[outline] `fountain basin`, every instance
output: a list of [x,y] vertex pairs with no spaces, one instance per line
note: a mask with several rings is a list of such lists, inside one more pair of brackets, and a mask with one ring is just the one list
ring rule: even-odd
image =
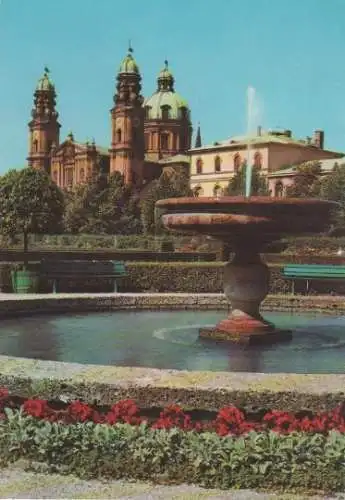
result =
[[284,234],[300,234],[321,232],[329,227],[332,211],[337,204],[325,200],[290,198],[250,197],[237,196],[237,197],[203,198],[174,198],[157,201],[156,206],[161,213],[163,224],[172,231],[202,234],[211,236],[232,246],[235,254],[233,260],[227,264],[224,276],[224,291],[231,305],[232,310],[227,318],[221,321],[215,327],[199,330],[202,337],[239,343],[269,343],[289,340],[293,337],[291,331],[278,329],[270,322],[265,320],[260,313],[260,304],[267,294],[269,286],[269,270],[267,265],[260,260],[260,253],[266,244],[279,240]]
[[[232,404],[245,408],[276,408],[288,411],[299,411],[304,408],[316,411],[331,409],[344,400],[343,347],[331,345],[329,321],[333,324],[334,316],[326,314],[322,320],[314,318],[313,325],[318,325],[318,331],[309,328],[310,338],[316,339],[313,345],[303,344],[312,348],[301,353],[300,373],[282,373],[287,365],[281,362],[278,373],[253,373],[253,364],[267,363],[272,347],[244,347],[236,351],[243,354],[239,359],[242,367],[240,372],[175,370],[126,366],[107,366],[4,356],[0,356],[0,387],[4,386],[21,396],[65,401],[80,399],[91,403],[95,401],[106,405],[120,399],[135,399],[142,408],[159,407],[178,403],[187,408],[214,410]],[[81,294],[31,295],[21,298],[10,294],[0,299],[0,318],[22,316],[25,330],[25,316],[39,319],[43,313],[50,313],[44,317],[53,320],[50,314],[80,312],[86,314],[92,312],[126,310],[130,314],[131,310],[160,308],[166,310],[187,308],[195,311],[193,322],[197,316],[196,310],[215,309],[224,310],[228,306],[223,294]],[[294,317],[298,319],[302,310],[345,313],[344,297],[329,297],[268,296],[263,307],[296,311]],[[324,364],[323,373],[314,374],[310,363],[318,359]],[[335,364],[327,354],[332,351],[338,360],[339,373],[329,374]],[[81,338],[83,348],[87,348],[84,332],[74,328],[72,336]],[[295,341],[290,344],[276,345],[275,349],[291,349]],[[97,344],[98,329],[92,329],[92,336]],[[326,339],[320,338],[320,328],[327,332]],[[215,344],[209,341],[205,347],[214,350]],[[273,371],[273,367],[266,365],[269,371]],[[181,358],[185,347],[181,346]]]

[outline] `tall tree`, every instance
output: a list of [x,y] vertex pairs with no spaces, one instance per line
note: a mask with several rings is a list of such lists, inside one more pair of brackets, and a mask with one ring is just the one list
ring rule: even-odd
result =
[[63,227],[62,222],[64,210],[64,198],[63,193],[51,179],[49,175],[44,171],[30,167],[20,170],[11,170],[6,174],[0,178],[0,230],[4,235],[12,237],[17,234],[22,234],[24,243],[24,252],[28,251],[28,240],[29,234],[35,233],[48,233],[52,234],[60,232]]
[[108,177],[101,175],[94,178],[89,184],[78,186],[71,192],[67,194],[67,204],[65,218],[65,226],[67,231],[72,232],[87,233],[110,234],[129,234],[136,233],[141,230],[140,215],[138,212],[136,198],[132,189],[124,184],[124,178],[118,171]]
[[321,180],[320,196],[325,199],[337,202],[339,203],[339,207],[334,211],[334,216],[333,221],[335,225],[343,230],[345,229],[345,164],[340,164],[342,165],[335,164],[333,171],[323,178]]
[[[241,167],[230,180],[225,194],[232,196],[245,195],[246,173],[246,163],[243,163]],[[267,181],[264,175],[262,175],[259,168],[252,166],[251,189],[251,195],[256,196],[267,196],[270,194]]]
[[321,181],[320,177],[321,171],[321,166],[320,162],[316,161],[309,161],[301,164],[296,167],[296,173],[293,184],[287,188],[287,196],[292,197],[311,198],[320,196],[321,186]]
[[164,170],[159,179],[152,181],[152,182],[143,199],[141,205],[141,216],[143,227],[145,233],[158,233],[165,232],[160,222],[160,214],[155,210],[155,205],[158,200],[176,197],[191,196],[192,192],[189,185],[189,176],[187,171],[182,167],[178,168],[172,168]]

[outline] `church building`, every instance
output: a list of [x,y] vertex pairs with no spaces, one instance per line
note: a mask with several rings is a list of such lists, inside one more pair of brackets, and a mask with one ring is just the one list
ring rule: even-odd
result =
[[187,153],[191,146],[192,128],[190,110],[186,101],[175,91],[174,78],[166,62],[157,79],[157,89],[151,97],[145,99],[141,92],[141,75],[131,46],[119,69],[111,114],[111,143],[109,148],[99,146],[94,141],[81,143],[75,140],[71,131],[64,141],[60,142],[60,130],[59,115],[56,109],[56,90],[47,68],[38,82],[34,95],[34,103],[29,124],[29,154],[27,159],[29,166],[47,171],[61,188],[70,188],[76,185],[88,182],[92,177],[101,173],[107,175],[117,171],[123,175],[126,183],[133,185],[139,189],[152,180],[159,177],[165,167],[189,167],[189,159]]

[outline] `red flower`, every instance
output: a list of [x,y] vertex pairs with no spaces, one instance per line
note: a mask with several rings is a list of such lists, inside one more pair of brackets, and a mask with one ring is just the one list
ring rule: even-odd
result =
[[0,400],[2,400],[7,399],[9,395],[9,391],[5,388],[0,388]]
[[46,400],[31,399],[33,400],[28,399],[30,400],[25,401],[23,405],[23,409],[27,414],[37,418],[43,418],[46,416],[48,409],[48,404]]
[[69,414],[74,420],[82,422],[86,421],[91,419],[93,415],[93,410],[87,404],[80,402],[82,401],[77,400],[77,401],[72,402],[69,406],[68,410]]
[[122,417],[127,416],[129,417],[134,416],[139,412],[139,409],[136,404],[134,400],[122,400],[115,404],[111,407],[111,411],[118,415]]

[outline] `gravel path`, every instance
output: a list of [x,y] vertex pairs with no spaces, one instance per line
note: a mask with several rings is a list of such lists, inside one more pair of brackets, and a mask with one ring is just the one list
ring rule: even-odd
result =
[[304,495],[264,493],[247,490],[234,490],[226,491],[205,489],[189,485],[165,486],[134,482],[86,480],[82,480],[72,476],[61,476],[54,474],[48,475],[23,471],[15,467],[0,470],[0,498],[33,499],[53,499],[57,498],[70,499],[114,499],[123,500],[127,499],[140,500],[159,500],[163,499],[190,500],[212,499],[217,500],[227,499],[236,500],[326,500],[330,499],[345,500],[345,494],[338,494],[334,496],[308,496]]

